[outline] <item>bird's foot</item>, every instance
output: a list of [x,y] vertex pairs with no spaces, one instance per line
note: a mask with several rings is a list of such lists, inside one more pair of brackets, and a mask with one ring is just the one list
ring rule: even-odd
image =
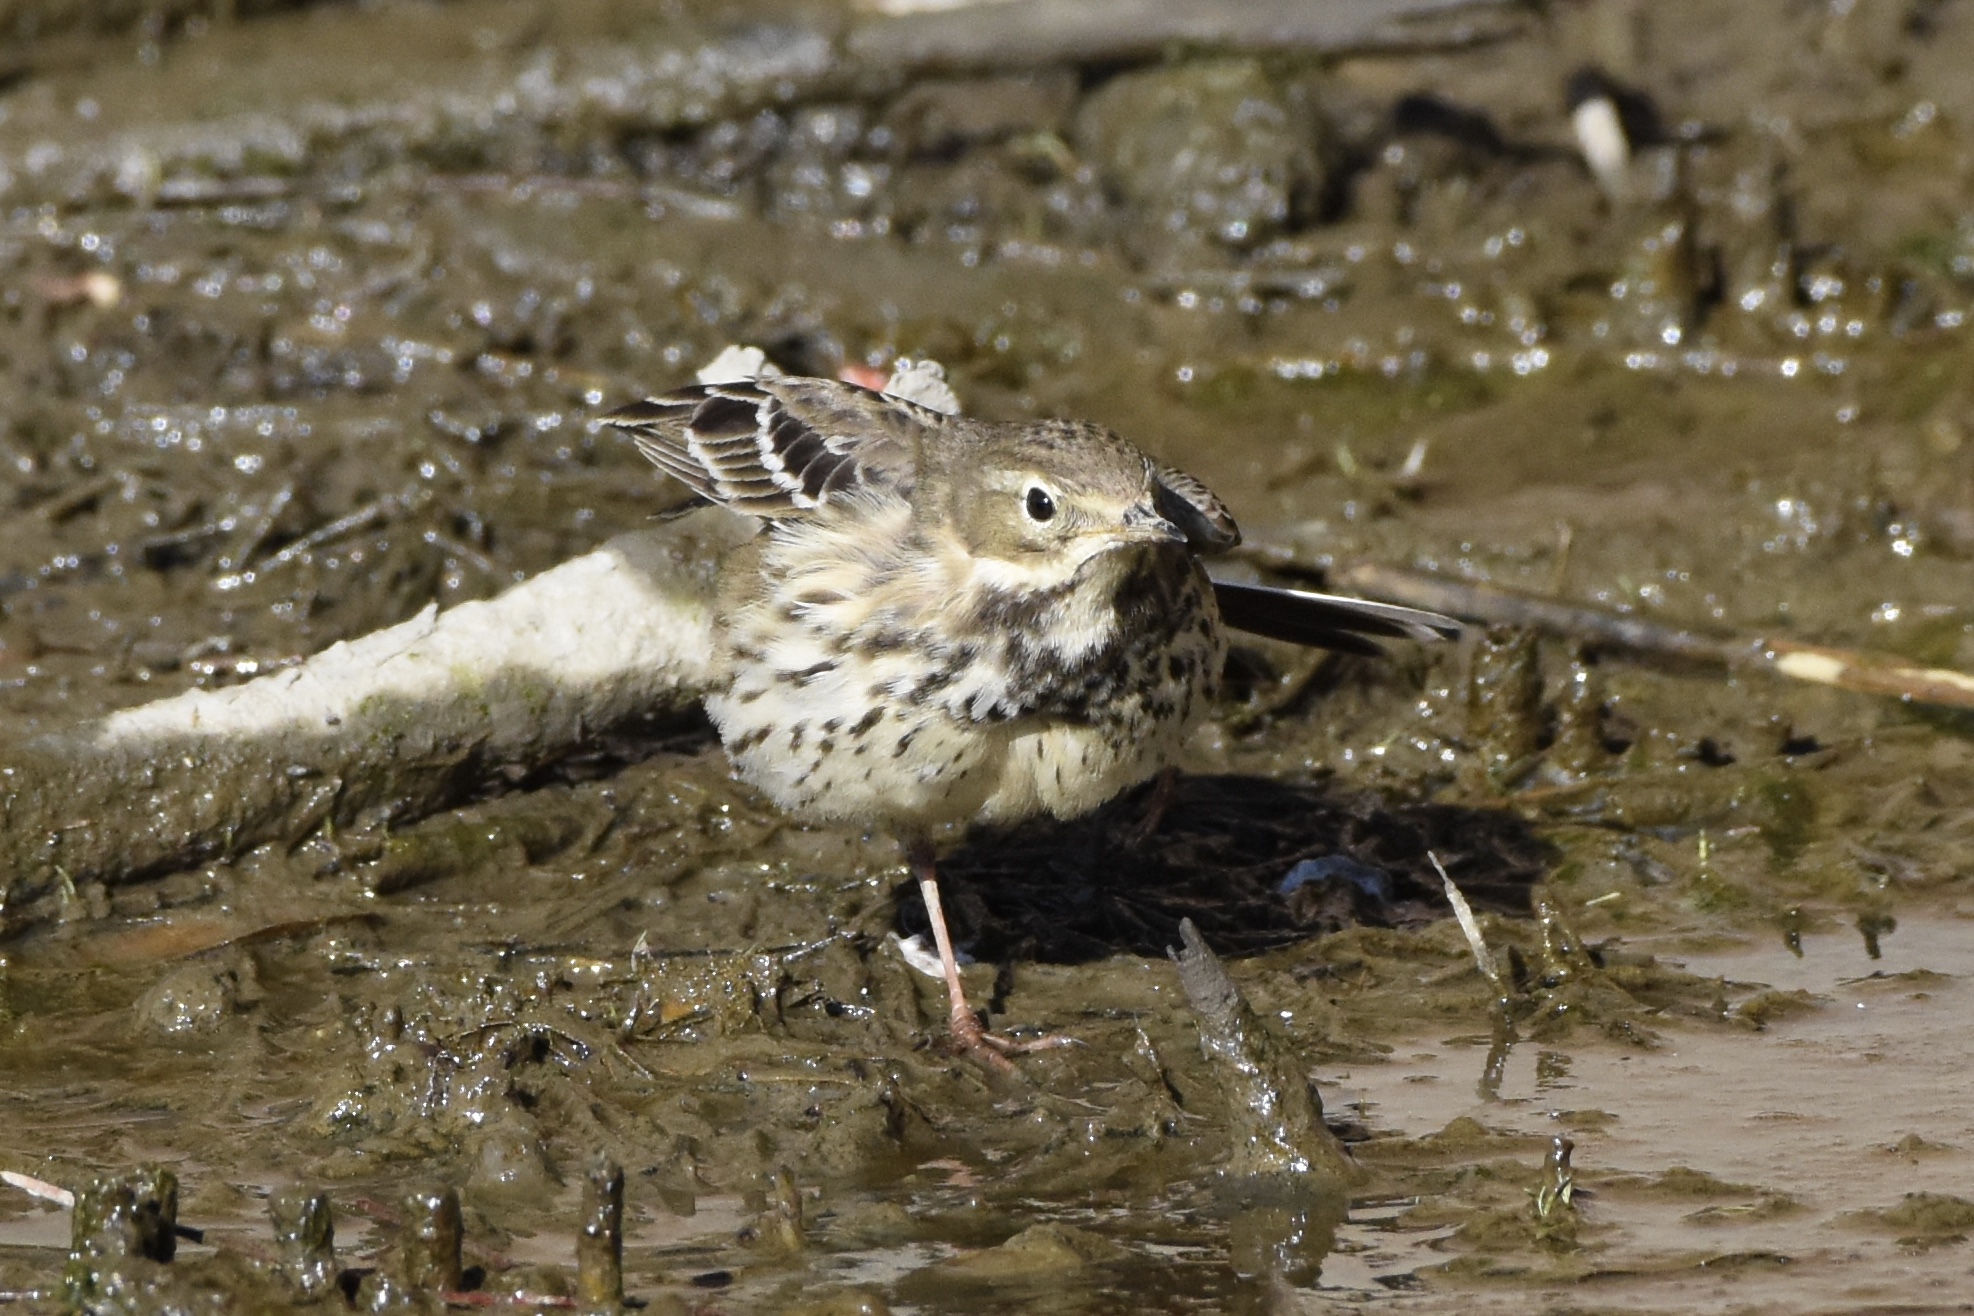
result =
[[1031,1038],[1015,1038],[989,1031],[971,1009],[954,1009],[949,1020],[949,1033],[954,1049],[999,1072],[1012,1073],[1015,1069],[1009,1057],[1031,1054],[1042,1051],[1085,1045],[1080,1039],[1060,1034],[1046,1034]]

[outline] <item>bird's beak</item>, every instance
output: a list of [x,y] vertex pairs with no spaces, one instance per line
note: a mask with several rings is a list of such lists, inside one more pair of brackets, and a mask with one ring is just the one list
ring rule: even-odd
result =
[[1141,503],[1127,510],[1122,519],[1122,538],[1131,542],[1158,543],[1186,543],[1186,537],[1178,527],[1160,515],[1150,503]]

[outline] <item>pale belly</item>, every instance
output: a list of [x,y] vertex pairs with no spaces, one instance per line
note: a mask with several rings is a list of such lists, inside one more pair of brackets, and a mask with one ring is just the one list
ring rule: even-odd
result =
[[924,647],[895,637],[884,643],[853,643],[820,612],[792,609],[771,591],[728,613],[719,646],[730,679],[705,705],[742,777],[791,814],[807,820],[852,822],[910,835],[966,821],[1008,822],[1042,814],[1077,817],[1148,778],[1174,759],[1218,684],[1225,648],[1206,579],[1190,559],[1165,564],[1152,624],[1141,611],[1127,635],[1077,665],[1041,652],[1026,632],[927,657]]
[[874,705],[867,695],[872,681],[856,679],[828,686],[796,687],[772,671],[741,672],[729,692],[709,698],[706,706],[742,778],[796,817],[817,821],[847,821],[910,833],[965,821],[1013,821],[1041,814],[1077,817],[1153,775],[1176,756],[1193,719],[1174,717],[1136,728],[1137,734],[1121,735],[1113,728],[1020,718],[996,724],[961,723],[940,710]]

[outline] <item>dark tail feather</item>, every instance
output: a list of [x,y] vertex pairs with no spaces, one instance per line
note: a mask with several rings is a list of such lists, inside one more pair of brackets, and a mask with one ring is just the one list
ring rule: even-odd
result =
[[1434,641],[1458,638],[1462,624],[1442,614],[1352,598],[1250,584],[1214,581],[1214,588],[1222,620],[1230,627],[1280,641],[1331,650],[1376,656],[1384,652],[1372,637]]

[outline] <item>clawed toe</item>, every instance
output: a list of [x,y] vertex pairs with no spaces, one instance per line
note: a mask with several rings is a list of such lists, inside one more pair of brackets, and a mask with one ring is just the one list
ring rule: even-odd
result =
[[970,1009],[953,1013],[949,1026],[951,1041],[960,1053],[974,1057],[990,1068],[1002,1072],[1015,1072],[1010,1057],[1069,1047],[1086,1045],[1081,1040],[1067,1035],[1047,1034],[1032,1038],[1014,1038],[986,1030],[976,1015]]
[[949,1030],[953,1046],[959,1053],[974,1057],[989,1068],[1008,1075],[1016,1071],[1009,1057],[1081,1044],[1077,1039],[1058,1035],[1045,1035],[1030,1039],[1015,1039],[988,1032],[967,1002],[945,918],[929,844],[921,841],[908,844],[907,851],[920,882],[920,889],[939,954],[941,970],[949,992]]
[[986,1046],[1003,1055],[1013,1056],[1030,1054],[1042,1051],[1087,1045],[1081,1039],[1061,1034],[1044,1034],[1033,1038],[1019,1039],[983,1030],[980,1035],[981,1042]]

